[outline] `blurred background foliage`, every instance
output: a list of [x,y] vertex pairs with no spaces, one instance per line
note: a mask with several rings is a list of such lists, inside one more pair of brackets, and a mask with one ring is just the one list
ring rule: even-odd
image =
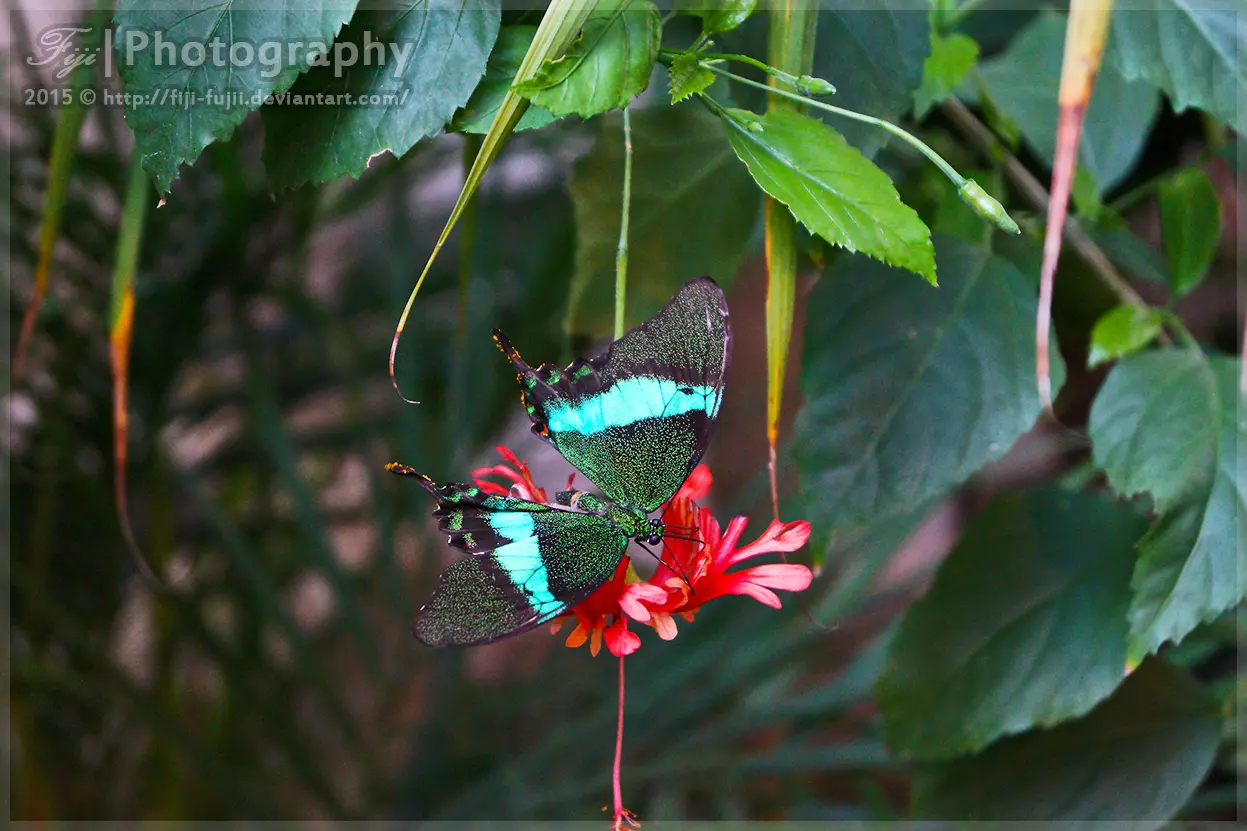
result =
[[[40,316],[24,378],[9,392],[12,810],[17,819],[238,818],[599,819],[608,794],[615,711],[615,664],[540,633],[470,651],[431,652],[411,639],[407,624],[450,555],[433,531],[427,495],[381,469],[396,458],[442,479],[462,479],[503,441],[532,462],[543,485],[562,483],[566,467],[527,433],[511,376],[488,336],[497,325],[533,359],[567,359],[592,347],[609,322],[608,260],[590,238],[578,249],[576,219],[617,212],[618,116],[516,134],[480,190],[472,216],[434,267],[402,340],[397,380],[422,403],[408,407],[393,395],[384,365],[395,318],[450,209],[474,147],[460,135],[420,142],[401,159],[380,158],[358,179],[273,193],[261,161],[262,125],[255,116],[183,172],[169,200],[149,209],[139,263],[130,380],[129,492],[142,550],[173,590],[155,595],[138,576],[117,526],[112,487],[108,288],[132,142],[118,109],[91,107],[74,167],[51,288]],[[885,751],[873,690],[902,611],[922,590],[967,523],[998,494],[1065,475],[1089,477],[1086,443],[1058,428],[1037,428],[952,495],[911,503],[879,527],[815,529],[823,571],[803,602],[818,627],[792,602],[780,614],[745,601],[709,607],[670,644],[651,637],[629,662],[624,801],[644,819],[885,819],[905,816],[913,803],[939,815],[974,814],[956,769],[928,772]],[[680,220],[636,219],[632,287],[642,307],[668,295],[691,245],[723,272],[739,345],[721,427],[711,453],[717,512],[750,512],[756,534],[767,520],[761,241],[757,189],[732,165],[694,205],[662,204]],[[56,112],[19,99],[51,82],[19,58],[36,53],[37,26],[15,11],[8,15],[10,331],[15,333],[29,302]],[[1161,104],[1139,128],[1137,159],[1110,184],[1119,194],[1200,153],[1228,204],[1236,204],[1234,153],[1210,153],[1201,116]],[[1175,664],[1206,682],[1232,714],[1241,617],[1232,612],[1195,633],[1107,701],[1130,715],[1136,699],[1157,702]],[[702,111],[671,110],[655,95],[636,104],[637,210],[663,197],[663,164],[716,160],[693,143]],[[1176,786],[1186,817],[1232,817],[1240,767],[1234,721],[1175,711],[1167,724],[1183,735],[1213,726],[1220,749],[1209,775]],[[1206,284],[1179,306],[1193,333],[1233,355],[1239,342],[1232,239]],[[1086,332],[1111,300],[1071,262],[1058,285],[1057,330],[1067,357],[1086,354]],[[957,231],[947,185],[887,146],[877,158],[936,230]],[[1034,20],[1034,10],[985,10],[964,24],[990,58]],[[1070,744],[1058,736],[1017,773],[1059,798]],[[928,118],[924,136],[964,170],[982,162],[941,113]],[[1079,424],[1104,373],[1089,373],[1071,359],[1064,421]],[[823,331],[799,315],[794,354],[822,360]],[[1037,243],[1032,237],[997,249],[1026,274],[1036,274]],[[817,495],[799,500],[786,462],[785,520],[817,509]],[[1131,216],[1131,233],[1156,239],[1155,206]],[[755,19],[729,37],[762,44],[765,23]],[[982,755],[969,778],[1011,769]],[[801,406],[793,361],[786,426]],[[568,281],[573,269],[596,278],[581,289]],[[1045,161],[1023,147],[1018,156],[1038,170]],[[821,75],[841,81],[829,56]]]

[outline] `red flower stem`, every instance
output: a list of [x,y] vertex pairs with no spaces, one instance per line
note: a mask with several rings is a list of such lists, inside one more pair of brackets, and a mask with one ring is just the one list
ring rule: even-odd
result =
[[621,761],[624,725],[624,708],[625,680],[624,655],[619,656],[619,696],[617,730],[613,771],[614,819],[614,829],[622,829],[626,818],[626,812],[622,804],[621,779]]

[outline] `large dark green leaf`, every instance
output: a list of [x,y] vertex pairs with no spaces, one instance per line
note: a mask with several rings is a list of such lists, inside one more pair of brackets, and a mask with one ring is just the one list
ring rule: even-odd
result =
[[[757,216],[761,195],[736,158],[716,119],[695,103],[634,113],[631,120],[634,152],[629,244],[629,271],[639,279],[630,280],[627,309],[630,322],[645,319],[669,299],[679,285],[692,277],[707,274],[727,284],[735,275]],[[618,117],[603,121],[594,148],[575,166],[570,187],[576,213],[577,247],[569,325],[573,331],[596,334],[608,331],[612,319],[615,259],[619,231],[623,169],[623,138]]]
[[[291,8],[274,9],[235,1],[196,0],[159,7],[136,0],[119,0],[116,15],[116,60],[128,93],[145,98],[145,103],[128,102],[126,119],[135,136],[144,166],[162,193],[168,192],[180,164],[192,162],[209,143],[227,140],[248,112],[259,108],[269,94],[283,92],[317,59],[333,58],[330,47],[341,26],[351,19],[356,0],[310,0]],[[165,47],[158,48],[157,35]]]
[[[866,6],[856,0],[823,0],[818,18],[813,74],[831,81],[838,89],[833,101],[837,106],[862,112],[888,120],[894,120],[911,109],[913,92],[922,82],[924,62],[930,51],[929,4],[923,0],[879,0]],[[889,137],[877,128],[825,113],[826,120],[867,156],[871,156]]]
[[[1067,18],[1054,14],[1042,14],[1017,35],[1006,51],[981,66],[982,83],[994,106],[1017,126],[1027,143],[1052,164],[1059,111],[1057,100]],[[1148,84],[1126,81],[1110,64],[1100,70],[1086,116],[1079,146],[1079,168],[1091,176],[1101,193],[1111,187],[1130,171],[1142,150],[1149,128],[1159,110],[1159,96]],[[974,91],[963,87],[969,98]]]
[[929,593],[907,611],[876,689],[889,745],[904,755],[942,759],[977,751],[1000,736],[1049,725],[1086,713],[1118,685],[1126,667],[1127,611],[1135,542],[1146,524],[1131,511],[1101,498],[1057,491],[1043,491],[1000,498],[975,520],[941,569]]
[[650,0],[605,0],[598,4],[583,26],[580,36],[559,60],[543,62],[531,79],[516,86],[517,91],[558,116],[577,114],[584,118],[624,106],[647,87],[658,55],[661,37],[660,14]]
[[[956,239],[940,237],[937,248],[943,283],[936,291],[904,273],[860,258],[843,257],[809,296],[802,380],[806,403],[797,420],[794,452],[800,470],[806,515],[820,532],[871,524],[883,517],[908,511],[958,485],[988,461],[1001,457],[1034,423],[1041,410],[1035,382],[1033,332],[1035,305],[1033,284],[1005,260]],[[1054,380],[1059,382],[1064,367],[1053,350]]]
[[936,266],[928,228],[913,210],[902,202],[888,176],[829,126],[807,116],[781,109],[760,116],[746,110],[726,109],[721,117],[735,152],[748,167],[755,181],[767,194],[786,205],[801,223],[830,243],[912,271],[936,283]]
[[[483,134],[487,132],[515,77],[536,33],[537,26],[516,25],[502,27],[493,50],[489,56],[485,74],[466,105],[453,117],[452,128],[466,133]],[[530,105],[515,127],[516,131],[539,128],[556,121],[554,114],[537,105]]]
[[[1095,822],[1131,821],[1131,829],[1151,829],[1174,815],[1194,792],[1211,767],[1220,738],[1221,722],[1214,696],[1184,673],[1156,659],[1143,664],[1113,694],[1085,717],[1049,730],[1040,730],[999,741],[977,756],[957,760],[928,771],[916,781],[911,813],[918,817],[951,820],[1046,820],[1086,827]],[[1071,685],[1081,680],[1070,675]]]
[[1094,456],[1115,489],[1122,494],[1150,494],[1160,516],[1156,524],[1140,542],[1130,613],[1133,657],[1138,658],[1170,640],[1179,642],[1192,628],[1238,603],[1247,592],[1247,497],[1239,473],[1247,456],[1246,430],[1239,419],[1238,362],[1224,357],[1209,359],[1196,349],[1170,349],[1135,355],[1121,362],[1111,373],[1092,408],[1089,424]]
[[336,78],[332,67],[319,67],[307,73],[291,89],[292,96],[350,95],[350,104],[339,100],[321,105],[278,104],[264,109],[266,133],[265,160],[271,179],[281,187],[362,174],[373,155],[386,151],[400,157],[422,138],[435,135],[468,100],[484,74],[487,58],[498,34],[500,15],[497,0],[419,0],[394,8],[360,11],[349,28],[350,41],[362,52],[367,40],[384,46],[389,60],[358,66]]
[[1238,0],[1203,0],[1196,4],[1182,0],[1157,0],[1134,8],[1119,8],[1113,13],[1111,38],[1106,63],[1116,67],[1128,79],[1142,78],[1166,91],[1178,112],[1192,106],[1208,111],[1241,133],[1247,132],[1247,63],[1242,58],[1247,52],[1247,16]]

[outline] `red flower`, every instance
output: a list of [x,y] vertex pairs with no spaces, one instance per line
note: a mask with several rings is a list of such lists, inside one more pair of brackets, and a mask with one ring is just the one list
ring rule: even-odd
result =
[[[662,563],[648,581],[642,581],[633,570],[628,555],[622,559],[613,577],[569,613],[577,621],[565,644],[573,648],[589,643],[591,653],[596,656],[604,639],[611,654],[621,657],[639,649],[641,639],[627,628],[629,619],[652,627],[664,641],[676,637],[675,614],[691,622],[697,609],[712,599],[728,595],[746,595],[776,609],[782,605],[774,590],[799,592],[810,586],[812,574],[807,566],[787,563],[759,565],[735,571],[728,570],[748,559],[766,553],[795,551],[805,545],[810,535],[810,524],[804,520],[785,524],[773,520],[760,538],[742,547],[736,547],[749,520],[743,516],[733,517],[724,533],[716,519],[694,501],[707,496],[713,477],[705,464],[698,465],[663,511],[664,521],[671,529]],[[503,464],[474,471],[473,476],[497,475],[513,481],[511,493],[535,501],[546,501],[545,492],[534,484],[528,467],[504,447],[497,448],[511,466]],[[490,493],[507,494],[506,488],[478,477],[475,484]],[[692,534],[698,541],[676,538]],[[556,632],[566,617],[554,622]]]

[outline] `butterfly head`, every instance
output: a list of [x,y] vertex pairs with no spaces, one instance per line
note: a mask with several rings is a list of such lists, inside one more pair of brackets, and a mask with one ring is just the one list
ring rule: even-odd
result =
[[652,546],[657,546],[663,541],[664,531],[664,527],[661,519],[653,518],[648,519],[648,535],[643,539],[646,543]]

